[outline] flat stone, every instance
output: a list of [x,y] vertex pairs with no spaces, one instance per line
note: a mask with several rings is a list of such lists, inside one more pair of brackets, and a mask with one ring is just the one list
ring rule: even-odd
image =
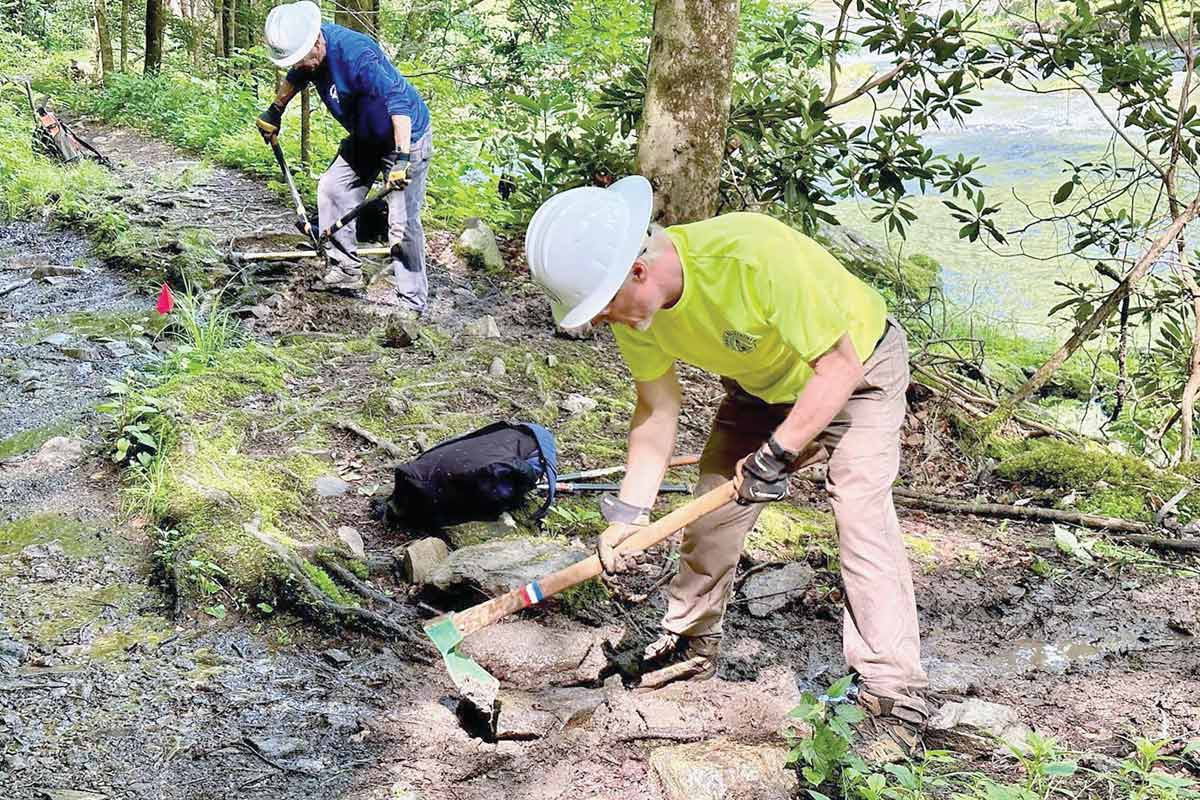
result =
[[29,648],[23,643],[13,639],[0,638],[0,672],[13,671],[27,660],[29,653]]
[[84,270],[77,267],[47,264],[35,267],[32,271],[32,277],[36,279],[41,279],[51,277],[76,277],[84,275]]
[[571,565],[589,555],[589,551],[581,547],[573,547],[540,539],[522,537],[504,539],[461,548],[455,551],[430,574],[428,583],[445,590],[464,584],[478,587],[489,596],[496,596],[521,587],[554,571]]
[[332,648],[323,652],[322,656],[326,661],[335,666],[342,667],[352,662],[352,657],[344,651],[336,648]]
[[134,354],[134,350],[127,343],[119,341],[106,342],[103,346],[114,358],[123,358]]
[[580,394],[571,394],[560,403],[560,407],[565,411],[574,416],[592,411],[599,405],[596,399]]
[[406,348],[412,346],[420,337],[420,326],[416,321],[398,313],[393,313],[387,320],[381,339],[382,346],[394,348]]
[[737,744],[723,737],[707,741],[658,748],[650,753],[650,771],[657,780],[665,800],[778,800],[796,796],[799,786],[795,770],[787,768],[788,749],[782,746]]
[[304,752],[306,748],[304,740],[297,737],[275,736],[262,736],[260,737],[248,737],[247,741],[264,756],[270,759],[279,759]]
[[618,629],[550,629],[530,620],[518,620],[492,626],[468,636],[460,646],[460,651],[480,664],[507,687],[526,690],[537,690],[549,686],[570,686],[596,681],[606,663],[601,647],[603,640],[620,638]]
[[550,733],[561,724],[556,715],[541,708],[538,695],[522,692],[504,692],[501,703],[501,711],[497,718],[495,733],[497,740],[528,740],[540,738]]
[[945,703],[929,721],[928,728],[931,738],[941,746],[958,751],[980,754],[997,753],[1007,753],[1006,744],[1023,751],[1027,745],[1026,740],[1032,729],[1021,720],[1016,710],[1009,706],[971,698],[962,702]]
[[486,315],[465,326],[465,331],[470,335],[491,339],[497,339],[501,338],[501,334],[495,319],[492,315]]
[[355,527],[348,526],[342,526],[337,529],[337,535],[349,548],[354,555],[359,558],[365,558],[365,549],[362,537]]
[[777,741],[785,728],[799,728],[787,714],[800,703],[801,695],[791,670],[783,666],[774,666],[762,670],[754,682],[731,682],[716,678],[701,682],[673,683],[652,691],[628,692],[618,685],[596,711],[590,728],[609,738],[632,734],[647,737],[658,731],[671,736],[685,735],[707,738],[726,736],[742,742]]
[[807,563],[793,562],[781,568],[757,573],[750,576],[741,590],[748,603],[748,609],[751,615],[758,617],[765,617],[778,610],[800,597],[801,593],[812,583],[814,575],[813,569]]
[[23,557],[28,560],[33,561],[41,559],[56,558],[63,556],[64,552],[62,545],[56,541],[52,541],[42,544],[37,544],[26,546],[21,552]]
[[72,282],[76,278],[72,276],[50,276],[43,278],[44,282],[53,286],[60,286]]
[[351,485],[347,482],[336,476],[320,476],[314,482],[314,487],[320,497],[325,498],[336,497],[344,495],[351,489]]
[[498,272],[504,268],[504,261],[493,232],[483,221],[476,217],[467,219],[464,230],[457,241],[458,251],[470,267],[490,272]]
[[497,356],[493,359],[489,368],[489,375],[493,377],[503,377],[506,373],[506,367],[503,359]]
[[71,336],[63,331],[48,335],[39,342],[43,344],[48,344],[59,348],[63,347],[71,342]]
[[25,465],[27,469],[38,471],[42,470],[53,471],[59,470],[76,465],[84,459],[86,442],[81,438],[57,436],[46,441]]

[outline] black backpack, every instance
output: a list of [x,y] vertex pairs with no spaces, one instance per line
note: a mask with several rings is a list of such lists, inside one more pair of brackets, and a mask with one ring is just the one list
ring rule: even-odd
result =
[[394,491],[381,510],[384,521],[390,525],[422,530],[433,530],[470,521],[494,520],[507,511],[513,511],[524,505],[526,495],[544,479],[548,486],[547,499],[534,514],[534,519],[541,519],[553,500],[557,474],[556,451],[553,434],[538,424],[498,422],[431,448],[415,459],[396,468]]

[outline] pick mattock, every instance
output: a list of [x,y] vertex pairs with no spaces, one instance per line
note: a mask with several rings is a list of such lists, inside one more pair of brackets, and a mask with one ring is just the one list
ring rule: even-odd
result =
[[[458,645],[469,635],[511,614],[539,603],[546,598],[602,573],[602,566],[598,556],[594,554],[587,558],[518,589],[465,610],[440,616],[425,625],[425,631],[443,656],[448,672],[464,698],[490,719],[495,716],[499,682],[476,662],[457,652]],[[619,553],[631,553],[644,550],[662,541],[701,517],[736,499],[735,483],[728,481],[638,531],[617,548]]]

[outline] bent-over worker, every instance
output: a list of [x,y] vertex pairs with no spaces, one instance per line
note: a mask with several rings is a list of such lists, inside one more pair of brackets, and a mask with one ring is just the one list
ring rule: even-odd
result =
[[668,228],[650,227],[652,192],[647,179],[632,175],[605,189],[584,186],[549,198],[532,218],[525,241],[532,275],[549,296],[556,323],[566,328],[608,322],[635,381],[637,401],[629,433],[627,471],[618,496],[605,498],[600,506],[610,524],[600,537],[598,551],[607,572],[625,567],[614,548],[647,520],[675,444],[682,395],[674,364],[683,361],[721,376],[726,391],[701,457],[698,495],[734,478],[740,498],[685,529],[678,573],[669,585],[663,636],[647,648],[644,659],[661,679],[702,679],[715,675],[723,620],[743,542],[765,504],[787,496],[789,473],[822,448],[829,453],[827,487],[836,522],[845,592],[843,639],[845,660],[860,679],[858,700],[868,713],[866,756],[883,761],[908,754],[918,744],[927,713],[914,586],[890,491],[897,475],[909,373],[906,335],[888,316],[883,298],[812,240],[764,214],[736,213]]
[[[265,38],[272,63],[289,69],[274,101],[255,122],[268,144],[278,135],[285,107],[295,94],[312,82],[330,113],[347,131],[337,156],[318,182],[318,209],[320,228],[326,229],[343,214],[363,202],[378,174],[385,174],[385,186],[394,190],[388,197],[388,232],[396,289],[401,308],[410,315],[421,314],[427,302],[425,238],[420,218],[432,148],[430,117],[425,101],[395,68],[376,41],[363,34],[332,23],[322,23],[320,7],[309,0],[273,7],[265,22]],[[333,235],[351,256],[329,247],[330,269],[322,280],[329,288],[358,289],[364,286],[361,263],[356,254],[356,224],[352,222]]]

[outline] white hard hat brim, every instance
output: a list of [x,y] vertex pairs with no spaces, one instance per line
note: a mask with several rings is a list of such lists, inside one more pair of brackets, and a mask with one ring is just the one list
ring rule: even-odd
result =
[[616,182],[607,190],[621,196],[628,210],[627,225],[620,242],[613,252],[612,261],[604,279],[584,300],[558,318],[559,308],[554,308],[557,323],[564,328],[574,328],[589,322],[609,304],[620,289],[639,254],[650,224],[653,204],[653,191],[648,179],[639,175],[631,175]]
[[292,67],[309,53],[316,43],[321,31],[322,18],[320,6],[313,2],[296,3],[303,15],[303,20],[306,27],[305,37],[298,48],[283,58],[269,58],[278,67],[284,69]]

